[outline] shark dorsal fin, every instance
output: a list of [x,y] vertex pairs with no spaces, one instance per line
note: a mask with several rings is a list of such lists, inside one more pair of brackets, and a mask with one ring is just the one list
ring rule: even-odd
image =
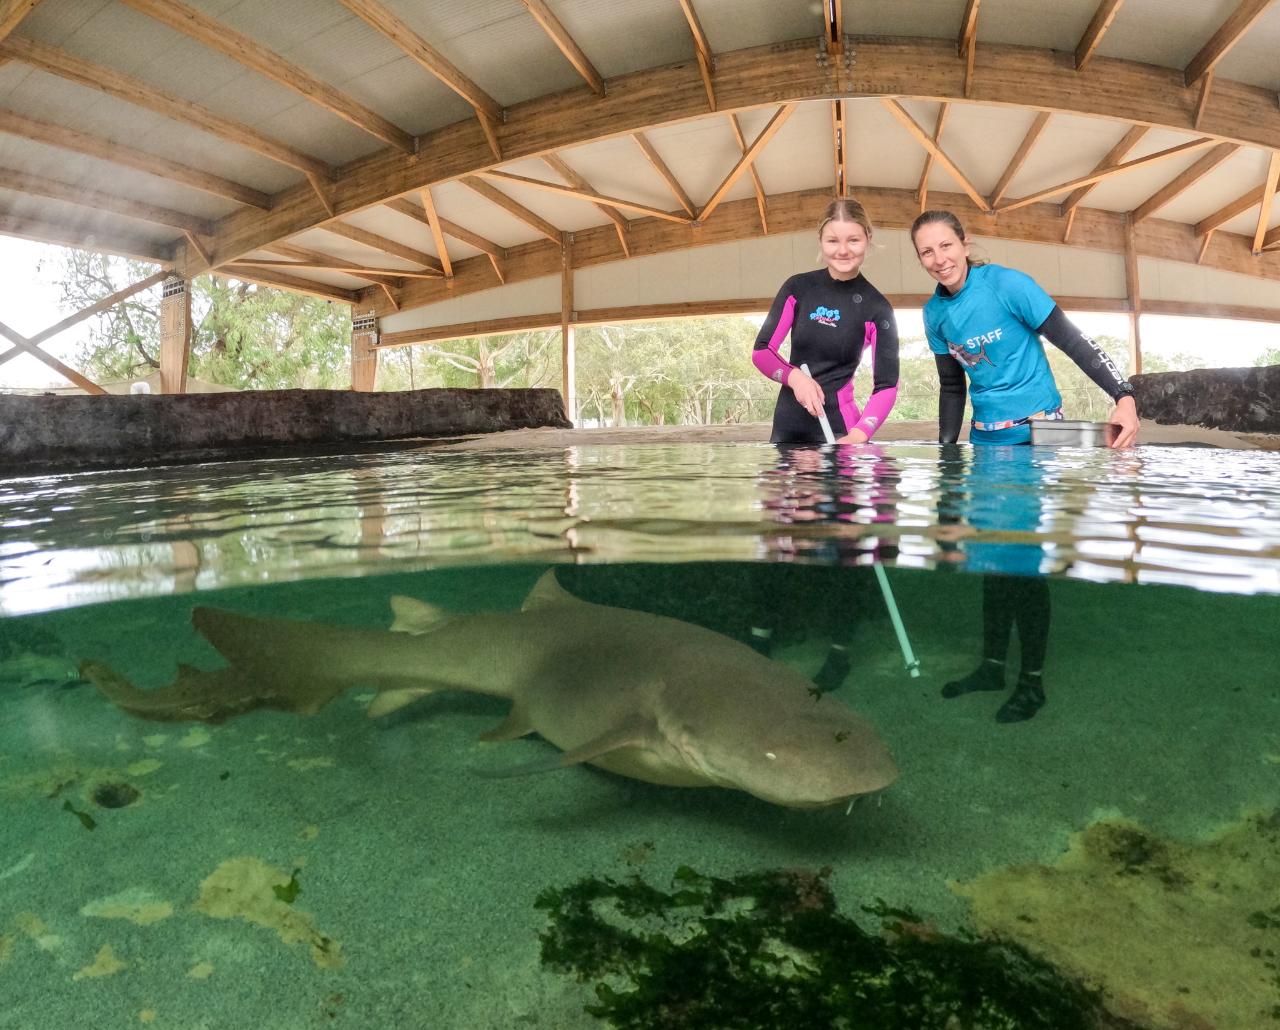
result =
[[529,611],[554,606],[569,604],[581,605],[585,603],[568,592],[557,581],[554,568],[550,568],[540,577],[522,604],[522,611]]
[[389,599],[393,614],[392,631],[413,634],[423,634],[438,628],[451,617],[450,613],[434,605],[407,596],[397,595]]

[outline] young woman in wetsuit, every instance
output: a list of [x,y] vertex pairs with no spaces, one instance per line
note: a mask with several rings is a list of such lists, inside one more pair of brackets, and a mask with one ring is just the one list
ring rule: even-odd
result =
[[[818,417],[824,411],[839,443],[862,443],[870,439],[887,418],[896,398],[898,374],[898,335],[894,311],[886,299],[860,272],[874,231],[862,204],[848,198],[838,198],[827,207],[819,223],[818,234],[824,268],[792,276],[783,284],[757,337],[752,357],[755,367],[782,386],[775,406],[771,442],[781,444],[820,444],[826,442]],[[853,376],[865,353],[872,367],[873,389],[864,409],[859,407],[853,395]],[[790,333],[790,355],[785,361],[778,351]],[[807,364],[809,375],[800,369]]]
[[[1029,444],[1032,421],[1063,419],[1060,397],[1040,340],[1042,336],[1066,353],[1116,404],[1108,420],[1118,426],[1111,447],[1128,447],[1136,442],[1139,425],[1133,390],[1106,353],[1069,321],[1049,295],[1024,273],[997,265],[973,261],[963,225],[951,211],[927,211],[913,222],[911,234],[921,265],[939,284],[923,311],[927,341],[934,354],[940,382],[939,441],[954,444],[960,433],[966,397],[966,375],[974,408],[969,442],[979,446]],[[952,698],[975,691],[1005,690],[1005,664],[1013,623],[1017,622],[1021,651],[1021,671],[1013,693],[997,712],[997,721],[1014,722],[1031,718],[1045,702],[1042,674],[1047,644],[1050,608],[1048,585],[1044,578],[986,575],[983,584],[984,659],[972,674],[943,686],[943,697]]]

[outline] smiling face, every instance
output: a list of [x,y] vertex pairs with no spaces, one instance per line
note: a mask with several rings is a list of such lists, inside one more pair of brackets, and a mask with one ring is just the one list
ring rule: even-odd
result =
[[927,223],[919,227],[914,234],[914,242],[919,260],[926,271],[952,294],[956,293],[964,286],[969,270],[968,260],[971,244],[960,238],[950,224],[941,221]]
[[831,220],[824,225],[820,233],[820,241],[823,259],[828,271],[833,278],[839,280],[851,280],[859,274],[869,246],[869,237],[865,228],[857,222]]

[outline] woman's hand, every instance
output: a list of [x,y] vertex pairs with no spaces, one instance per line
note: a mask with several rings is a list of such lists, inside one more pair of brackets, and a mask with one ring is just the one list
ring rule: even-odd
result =
[[794,395],[803,408],[816,418],[823,412],[824,395],[821,388],[813,379],[798,368],[793,368],[787,377],[787,386],[792,389]]
[[860,429],[855,428],[836,440],[836,444],[859,444],[866,443],[869,439],[868,435]]
[[1139,430],[1139,420],[1134,399],[1131,394],[1120,398],[1110,415],[1108,421],[1118,427],[1114,439],[1109,446],[1114,449],[1125,448],[1136,444]]

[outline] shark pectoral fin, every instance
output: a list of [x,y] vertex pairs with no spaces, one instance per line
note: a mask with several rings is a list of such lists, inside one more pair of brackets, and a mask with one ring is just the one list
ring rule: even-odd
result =
[[423,697],[448,688],[447,686],[438,684],[425,684],[412,687],[381,689],[368,707],[367,714],[369,718],[377,718],[388,714],[406,706]]
[[555,568],[550,568],[540,577],[522,604],[521,610],[526,612],[543,608],[568,604],[581,605],[588,604],[570,593],[559,584],[555,575]]
[[480,735],[480,740],[486,742],[497,742],[517,739],[533,732],[534,729],[526,713],[519,704],[513,704],[512,708],[502,723],[490,730]]
[[593,762],[615,751],[627,748],[643,748],[650,747],[653,735],[651,726],[647,721],[637,719],[628,722],[577,747],[549,757],[495,771],[483,770],[479,774],[493,778],[505,778],[552,771],[579,764]]
[[452,614],[434,605],[404,595],[395,595],[390,600],[393,616],[391,631],[415,634],[424,634],[437,628],[452,618]]

